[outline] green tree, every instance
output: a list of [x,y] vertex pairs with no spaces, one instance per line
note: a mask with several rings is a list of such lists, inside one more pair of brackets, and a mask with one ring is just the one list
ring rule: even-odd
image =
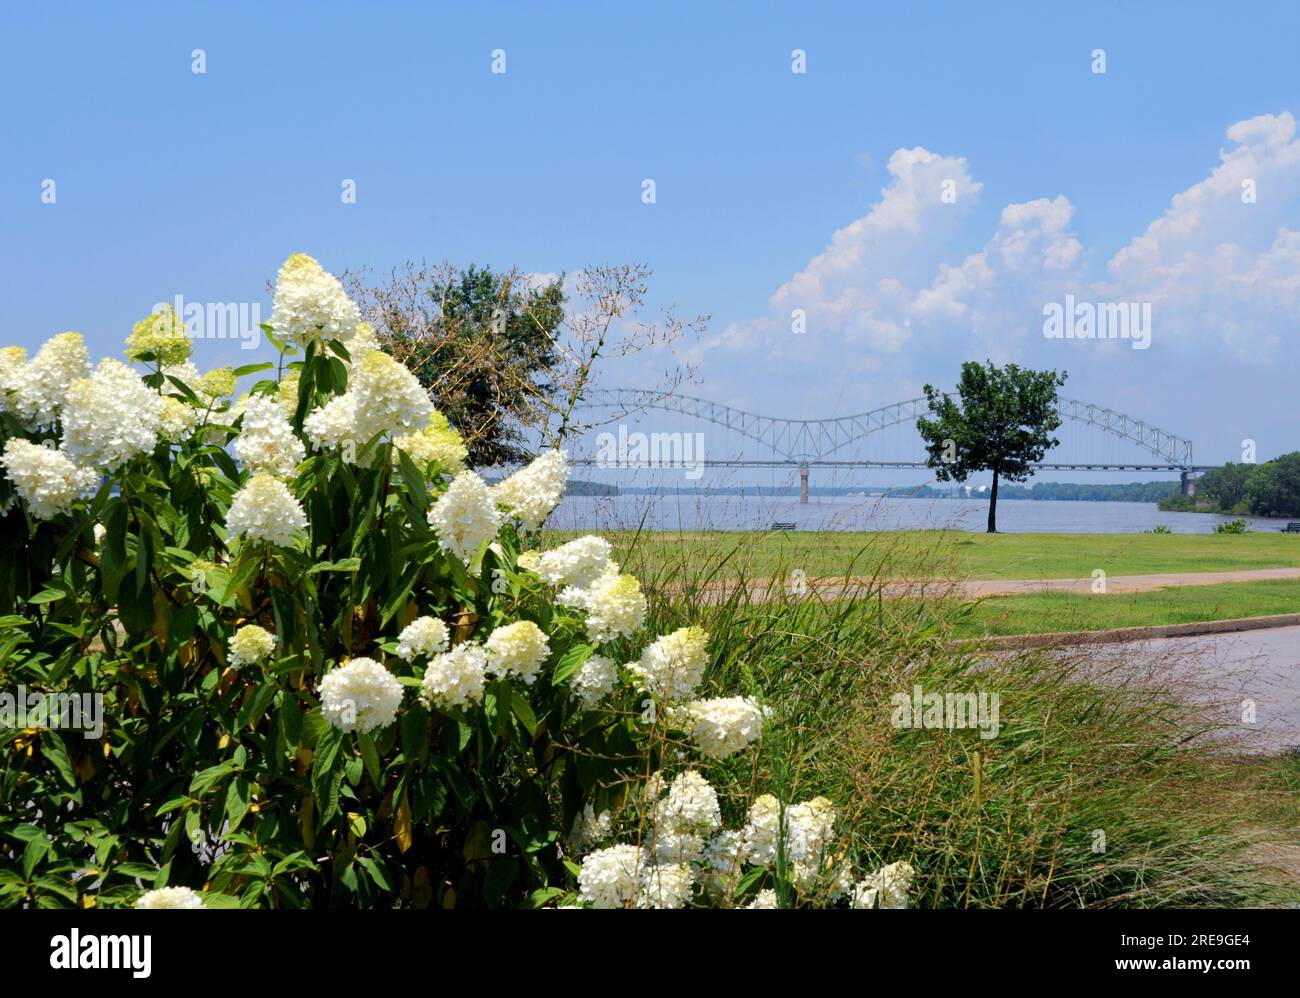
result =
[[1024,481],[1032,472],[1032,464],[1041,461],[1046,451],[1060,442],[1052,434],[1062,423],[1057,408],[1057,389],[1066,382],[1066,372],[1026,370],[1012,363],[1000,368],[990,362],[984,365],[977,362],[964,362],[955,398],[927,384],[924,389],[933,419],[919,418],[916,423],[929,451],[928,463],[942,481],[964,481],[972,472],[989,471],[992,475],[987,531],[996,533],[996,507],[999,480]]
[[1263,516],[1300,516],[1300,452],[1291,452],[1253,468],[1246,482],[1245,493],[1247,508],[1251,514]]
[[1223,468],[1212,469],[1203,474],[1198,483],[1198,493],[1211,500],[1220,510],[1231,512],[1246,499],[1246,483],[1256,465],[1227,463]]
[[471,466],[486,467],[527,459],[523,429],[538,424],[545,401],[555,389],[555,371],[560,359],[558,330],[564,320],[564,295],[560,278],[538,284],[517,271],[501,272],[473,265],[462,271],[446,264],[435,267],[411,264],[394,273],[386,285],[368,288],[357,278],[351,283],[385,350],[404,363],[429,391],[440,411],[465,435]]

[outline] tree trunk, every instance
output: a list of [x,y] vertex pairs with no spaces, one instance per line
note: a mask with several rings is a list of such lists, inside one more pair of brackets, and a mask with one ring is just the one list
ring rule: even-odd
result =
[[987,533],[996,533],[996,506],[998,491],[998,469],[994,466],[990,498],[987,525]]

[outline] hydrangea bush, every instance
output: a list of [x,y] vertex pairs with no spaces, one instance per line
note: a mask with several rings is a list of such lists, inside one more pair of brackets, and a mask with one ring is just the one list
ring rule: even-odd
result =
[[[898,863],[863,877],[841,845],[833,802],[722,798],[704,773],[753,764],[772,713],[753,695],[708,696],[709,636],[697,627],[646,635],[646,596],[594,535],[538,552],[536,532],[561,497],[568,467],[556,449],[495,485],[465,467],[466,446],[407,368],[383,352],[336,278],[299,253],[280,269],[267,333],[279,362],[199,373],[181,320],[167,308],[139,322],[127,341],[127,361],[92,361],[78,333],[55,335],[30,360],[19,347],[0,351],[2,566],[0,583],[0,690],[74,693],[102,699],[103,737],[38,725],[0,729],[0,903],[29,906],[410,906],[771,907],[799,904],[905,907],[911,869]],[[237,381],[257,378],[246,395],[234,399]]]

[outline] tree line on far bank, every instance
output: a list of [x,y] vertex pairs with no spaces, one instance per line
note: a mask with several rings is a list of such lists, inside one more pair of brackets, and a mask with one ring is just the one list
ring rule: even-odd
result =
[[1229,464],[1198,475],[1196,498],[1176,494],[1159,502],[1159,509],[1175,511],[1199,511],[1250,515],[1268,517],[1300,517],[1300,451],[1284,454],[1275,459],[1257,464]]

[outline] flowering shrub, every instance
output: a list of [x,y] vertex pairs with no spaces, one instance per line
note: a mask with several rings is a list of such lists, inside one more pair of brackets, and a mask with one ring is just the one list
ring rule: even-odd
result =
[[[710,637],[696,626],[657,636],[645,634],[646,597],[599,537],[585,537],[544,553],[528,548],[564,490],[566,460],[554,449],[496,485],[465,468],[467,448],[405,367],[381,351],[336,279],[300,253],[281,268],[267,332],[280,361],[199,374],[182,324],[169,309],[141,321],[128,339],[128,364],[108,359],[94,368],[78,334],[56,335],[31,360],[12,348],[0,354],[4,568],[0,579],[0,689],[72,693],[104,708],[101,739],[60,726],[8,724],[0,734],[0,901],[14,906],[472,906],[578,904],[597,907],[774,906],[816,902],[861,907],[906,905],[910,868],[898,863],[858,881],[836,834],[837,811],[829,800],[723,799],[698,768],[752,764],[772,715],[755,696],[705,697]],[[235,401],[236,381],[275,370]]]

